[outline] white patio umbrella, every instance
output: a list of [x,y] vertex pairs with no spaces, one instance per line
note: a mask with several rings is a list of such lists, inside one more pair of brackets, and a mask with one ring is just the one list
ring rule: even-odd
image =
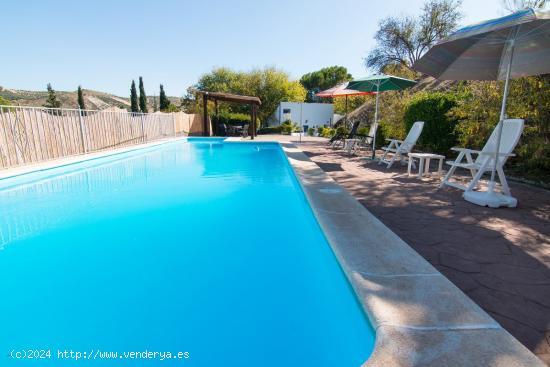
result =
[[464,194],[465,199],[476,204],[493,207],[504,206],[514,206],[518,203],[515,198],[495,192],[495,175],[502,134],[502,125],[506,117],[506,104],[508,96],[510,79],[550,73],[550,12],[528,9],[500,18],[490,20],[463,28],[440,41],[412,66],[417,71],[433,76],[441,80],[505,80],[505,85],[499,123],[497,127],[497,145],[494,154],[494,164],[489,184],[488,191],[481,192],[469,191]]

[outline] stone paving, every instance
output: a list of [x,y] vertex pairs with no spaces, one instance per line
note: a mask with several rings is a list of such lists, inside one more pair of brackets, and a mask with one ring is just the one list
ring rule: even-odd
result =
[[511,184],[513,194],[519,199],[519,206],[515,209],[502,208],[496,210],[477,206],[464,201],[459,190],[448,188],[437,190],[439,178],[419,179],[415,176],[407,177],[405,166],[397,164],[389,170],[361,157],[349,157],[344,153],[327,148],[325,143],[316,139],[310,139],[296,144],[315,162],[353,195],[369,210],[485,310],[507,330],[546,363],[550,366],[550,192],[520,184]]

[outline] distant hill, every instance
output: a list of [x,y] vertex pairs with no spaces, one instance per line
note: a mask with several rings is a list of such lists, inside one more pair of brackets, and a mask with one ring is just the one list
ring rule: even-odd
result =
[[[101,110],[115,107],[125,109],[130,109],[130,100],[126,97],[121,97],[108,93],[97,91],[84,89],[83,92],[87,109],[96,109]],[[13,105],[30,106],[43,106],[46,102],[48,91],[30,91],[4,88],[0,86],[0,96],[10,101]],[[56,91],[57,98],[62,103],[61,108],[77,108],[77,90],[73,91]],[[153,96],[148,96],[148,109],[153,112]],[[180,99],[177,97],[168,97],[172,103],[179,107]],[[158,95],[157,98],[157,107],[158,105]]]

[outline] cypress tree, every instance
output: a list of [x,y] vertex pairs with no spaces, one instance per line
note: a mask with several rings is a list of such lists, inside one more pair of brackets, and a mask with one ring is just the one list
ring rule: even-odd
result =
[[81,86],[79,84],[78,89],[78,103],[79,107],[81,110],[85,110],[86,109],[85,104],[83,93]]
[[57,108],[61,107],[61,102],[57,100],[57,97],[55,91],[52,87],[50,83],[47,84],[48,97],[44,106],[45,107],[53,108]]
[[131,89],[131,94],[130,98],[131,106],[131,112],[139,112],[138,102],[138,98],[137,93],[135,82],[136,81],[132,80]]
[[159,94],[160,102],[160,109],[161,111],[165,111],[169,108],[170,102],[166,95],[162,83],[160,86],[160,96]]
[[139,93],[140,91],[139,100],[139,105],[141,112],[146,113],[148,112],[147,105],[147,99],[144,88],[143,81],[142,77],[140,75],[139,80]]

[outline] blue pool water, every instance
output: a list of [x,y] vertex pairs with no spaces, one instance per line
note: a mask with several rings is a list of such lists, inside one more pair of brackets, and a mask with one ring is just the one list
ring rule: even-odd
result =
[[[374,334],[315,219],[287,161],[278,145],[266,143],[211,143],[197,140],[191,143],[180,141],[8,179],[0,181],[0,366],[58,366],[71,365],[146,366],[358,366],[369,357],[374,344]],[[7,354],[29,349],[50,350],[50,358],[42,351],[42,361],[14,359]],[[127,354],[117,359],[99,360],[99,352],[143,352],[136,360]],[[59,353],[66,350],[97,360],[59,359]],[[146,359],[146,352],[172,352],[173,359]],[[177,352],[188,352],[188,358]]]

